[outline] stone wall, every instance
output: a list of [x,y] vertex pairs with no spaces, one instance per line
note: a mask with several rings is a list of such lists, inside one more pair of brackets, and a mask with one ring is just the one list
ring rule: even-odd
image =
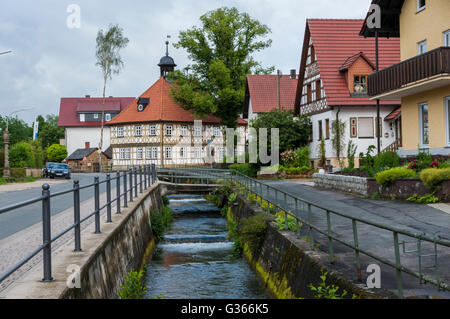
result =
[[367,179],[362,177],[346,176],[342,175],[328,174],[314,174],[314,186],[316,187],[341,191],[352,193],[360,195],[368,195],[368,188]]
[[450,200],[450,180],[444,181],[442,183],[435,191],[426,187],[420,179],[397,179],[395,182],[388,186],[384,186],[377,184],[376,179],[368,179],[368,194],[377,193],[382,197],[389,198],[397,199],[401,199],[405,200],[414,195],[423,196],[430,194],[434,194],[440,201],[449,202]]
[[[298,238],[294,232],[279,230],[273,219],[269,223],[261,248],[255,252],[250,249],[248,243],[244,243],[244,252],[246,259],[263,281],[273,296],[280,299],[309,298],[315,298],[310,288],[310,283],[317,287],[320,281],[321,270],[328,272],[327,285],[335,285],[347,291],[350,298],[354,294],[363,298],[396,298],[393,294],[385,290],[380,289],[375,291],[363,289],[356,283],[355,270],[346,264],[338,262],[331,264],[329,255],[317,249],[313,250],[307,240],[303,238]],[[228,218],[239,224],[241,220],[258,214],[267,214],[256,206],[249,203],[239,195],[238,201],[229,211]]]

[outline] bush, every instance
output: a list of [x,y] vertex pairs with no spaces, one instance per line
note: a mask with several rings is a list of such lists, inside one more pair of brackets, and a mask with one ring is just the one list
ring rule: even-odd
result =
[[31,145],[25,142],[20,142],[12,146],[9,152],[9,157],[10,167],[15,168],[32,167],[34,163],[32,149]]
[[436,169],[438,168],[430,168],[423,170],[420,174],[420,178],[426,187],[430,188],[431,189],[438,186],[445,180],[446,180],[450,179],[450,168]]
[[378,173],[376,177],[377,183],[381,185],[386,186],[394,182],[398,179],[403,178],[413,178],[417,176],[415,171],[410,169],[404,168],[394,168],[389,170],[388,170]]
[[264,240],[267,228],[267,224],[266,217],[263,215],[259,214],[252,217],[246,218],[241,220],[240,235],[244,242],[247,243],[252,251],[258,251],[261,247]]
[[[285,230],[286,228],[286,213],[284,212],[280,212],[275,215],[277,216],[276,219],[277,225],[280,230]],[[295,232],[297,232],[298,227],[297,226],[297,219],[290,215],[287,215],[287,222],[288,230]],[[300,228],[302,224],[300,222],[299,224]]]
[[47,149],[47,157],[50,162],[56,162],[58,163],[64,160],[68,155],[66,147],[64,145],[54,144]]
[[[446,160],[448,161],[442,162],[438,165],[438,168],[442,169],[445,168],[450,168],[450,160]],[[1,165],[1,161],[0,163]]]
[[384,170],[388,168],[394,168],[399,166],[400,158],[396,152],[383,152],[385,153],[381,153],[374,157],[374,167],[377,172]]
[[120,288],[118,294],[121,299],[142,299],[145,294],[146,294],[147,290],[146,286],[143,282],[143,278],[144,274],[143,271],[138,272],[132,271],[126,276],[124,284]]
[[249,177],[256,177],[257,175],[257,171],[255,167],[251,164],[245,163],[247,164],[234,164],[229,166],[229,169],[238,171],[239,172]]
[[424,204],[431,204],[438,203],[439,201],[439,199],[432,194],[428,194],[424,196],[414,195],[408,198],[407,201]]
[[298,161],[298,158],[297,153],[291,150],[287,151],[286,151],[281,154],[281,163],[285,166],[292,167],[296,165]]
[[172,212],[170,208],[164,205],[161,211],[155,210],[151,213],[151,223],[153,232],[155,236],[159,239],[170,226],[171,221],[172,223],[173,217]]
[[310,168],[311,163],[310,156],[311,151],[310,150],[309,146],[305,146],[296,150],[297,158],[297,164],[296,162],[297,167],[306,167]]
[[11,168],[10,171],[11,177],[16,179],[19,178],[25,178],[26,176],[26,172],[25,168]]

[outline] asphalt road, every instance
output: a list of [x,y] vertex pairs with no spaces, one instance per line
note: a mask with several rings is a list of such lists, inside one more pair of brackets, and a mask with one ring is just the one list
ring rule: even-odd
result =
[[[40,201],[31,205],[13,210],[4,214],[0,214],[0,240],[42,221],[42,205]],[[0,207],[8,206],[34,198],[42,195],[42,187],[37,187],[25,190],[2,193],[0,195]],[[101,181],[106,180],[106,174],[72,174],[72,179],[64,183],[51,186],[51,193],[73,189],[73,180],[79,180],[81,187],[94,183],[94,177],[99,176]],[[73,193],[63,195],[51,198],[51,214],[56,215],[73,206]],[[91,198],[94,196],[94,186],[80,191],[80,201],[82,202]],[[106,192],[106,183],[100,185],[100,193]],[[116,183],[113,178],[111,184],[111,189],[115,190]],[[112,191],[112,199],[116,193]]]

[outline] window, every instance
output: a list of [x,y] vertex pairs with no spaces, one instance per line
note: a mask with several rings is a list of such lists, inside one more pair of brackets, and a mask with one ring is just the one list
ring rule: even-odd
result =
[[85,114],[80,114],[79,116],[80,122],[85,122]]
[[171,159],[172,157],[172,147],[166,147],[165,150],[165,155],[166,159]]
[[173,128],[173,126],[171,125],[167,125],[166,128],[166,136],[172,136]]
[[426,0],[417,0],[417,11],[421,11],[421,10],[425,9],[426,5]]
[[221,131],[220,127],[214,127],[213,130],[213,135],[216,137],[220,137],[221,135]]
[[325,138],[328,139],[330,138],[330,123],[329,119],[326,119],[325,122]]
[[180,147],[180,158],[184,159],[185,157],[186,159],[186,147]]
[[149,134],[151,136],[156,136],[156,126],[154,125],[150,125]]
[[195,147],[194,150],[194,156],[196,159],[200,159],[201,157],[202,150],[201,147]]
[[319,100],[321,99],[321,80],[317,80],[316,83],[316,99]]
[[202,127],[200,126],[194,126],[194,136],[199,137],[202,135]]
[[124,136],[124,127],[117,127],[117,137],[119,138],[123,138]]
[[450,47],[450,30],[448,30],[444,32],[444,46],[446,47]]
[[105,119],[107,122],[111,121],[111,114],[107,113],[105,116]]
[[141,125],[136,125],[135,128],[135,136],[137,137],[141,137],[142,135],[142,129]]
[[322,125],[322,121],[318,121],[319,136],[318,139],[320,142],[323,138],[323,134]]
[[373,138],[374,136],[374,119],[370,117],[371,118],[358,118],[358,137],[361,138]]
[[148,147],[147,150],[147,159],[157,159],[158,157],[158,147]]
[[186,136],[190,135],[188,133],[188,126],[181,126],[181,136]]
[[130,159],[130,149],[128,148],[120,148],[119,151],[119,157],[121,160],[125,160]]
[[366,93],[367,91],[367,76],[365,75],[356,75],[358,76],[354,76],[354,92],[357,93]]
[[142,147],[138,147],[137,150],[137,158],[138,160],[142,160],[143,158],[143,149]]
[[429,131],[428,110],[428,105],[427,103],[423,103],[419,105],[420,119],[420,126],[421,142],[421,146],[426,148],[429,144]]
[[223,160],[225,156],[225,149],[224,147],[220,147],[219,150],[219,161],[223,161]]
[[418,55],[421,55],[427,52],[427,41],[426,40],[419,43],[418,44]]
[[99,118],[99,114],[98,113],[94,113],[93,116],[94,119],[98,119]]

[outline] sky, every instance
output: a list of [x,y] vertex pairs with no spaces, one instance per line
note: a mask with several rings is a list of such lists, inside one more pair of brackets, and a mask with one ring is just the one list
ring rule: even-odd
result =
[[[0,55],[0,115],[7,116],[16,110],[27,109],[17,115],[31,125],[37,115],[59,114],[60,97],[101,96],[103,87],[102,71],[95,64],[96,35],[99,29],[106,29],[111,24],[119,24],[130,41],[128,46],[120,52],[125,65],[121,73],[108,82],[106,96],[137,97],[159,78],[158,60],[165,54],[165,42],[167,35],[171,35],[171,42],[177,42],[179,32],[200,24],[199,17],[209,11],[221,7],[234,7],[271,28],[272,47],[256,54],[255,58],[265,67],[272,66],[286,74],[292,69],[299,69],[306,18],[364,18],[372,0],[167,0],[163,1],[149,0],[1,0],[0,17],[0,52],[12,50],[10,54]],[[169,50],[180,70],[190,63],[186,52],[171,45]],[[73,12],[67,8],[74,3],[80,8],[80,27],[68,28],[67,21]]]

